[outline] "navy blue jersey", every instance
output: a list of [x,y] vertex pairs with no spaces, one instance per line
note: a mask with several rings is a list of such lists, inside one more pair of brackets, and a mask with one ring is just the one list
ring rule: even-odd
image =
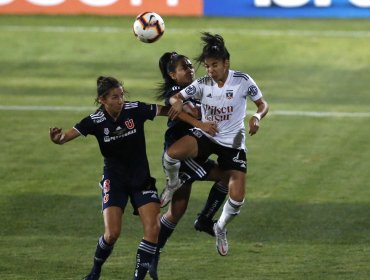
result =
[[[175,142],[182,137],[188,134],[188,130],[194,127],[186,123],[179,120],[171,120],[169,117],[167,124],[168,129],[166,130],[165,135],[165,139],[164,148],[165,150]],[[169,99],[174,95],[184,88],[185,87],[176,86],[174,86],[165,92],[165,105],[170,106],[170,104]],[[190,99],[186,101],[191,103],[195,106],[200,103],[194,99]]]
[[99,110],[83,119],[73,127],[82,135],[94,135],[98,141],[101,153],[104,157],[105,169],[109,169],[118,174],[122,181],[122,185],[131,189],[143,189],[150,179],[150,174],[149,165],[146,152],[146,147],[144,131],[144,122],[149,119],[153,120],[156,115],[157,107],[155,104],[147,104],[139,102],[125,102],[121,112],[116,121],[104,110]]

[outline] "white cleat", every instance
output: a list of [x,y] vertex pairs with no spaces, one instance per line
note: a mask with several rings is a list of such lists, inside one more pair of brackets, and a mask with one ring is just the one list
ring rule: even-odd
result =
[[218,253],[222,256],[226,256],[228,252],[227,230],[225,227],[222,231],[218,226],[216,222],[213,227],[216,239],[216,246]]
[[172,199],[174,193],[181,187],[183,183],[182,180],[179,179],[178,183],[174,186],[170,186],[168,185],[168,181],[166,182],[166,186],[162,192],[160,196],[160,207],[162,208],[168,205],[168,204]]

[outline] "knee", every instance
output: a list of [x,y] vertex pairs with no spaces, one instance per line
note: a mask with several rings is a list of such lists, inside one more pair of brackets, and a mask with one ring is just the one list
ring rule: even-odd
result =
[[104,238],[107,243],[111,245],[113,245],[118,239],[120,235],[120,231],[119,229],[115,229],[113,230],[107,230],[104,234]]
[[186,211],[187,209],[187,205],[180,205],[182,206],[172,207],[171,206],[170,212],[169,210],[166,214],[166,218],[170,220],[170,221],[174,223],[178,223]]
[[160,229],[160,225],[157,221],[156,223],[152,223],[147,225],[144,225],[144,239],[153,243],[157,243],[159,233]]
[[173,160],[172,161],[176,160],[176,154],[174,149],[170,147],[171,148],[168,148],[165,155],[167,154],[167,160],[169,161]]
[[244,200],[245,194],[245,189],[242,187],[237,188],[233,187],[229,187],[229,195],[231,199],[235,201],[242,202]]

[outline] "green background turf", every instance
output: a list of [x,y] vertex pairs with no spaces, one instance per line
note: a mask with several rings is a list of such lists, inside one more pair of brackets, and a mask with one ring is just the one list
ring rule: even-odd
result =
[[[210,183],[195,183],[188,211],[162,254],[159,273],[163,279],[369,279],[370,239],[369,137],[370,133],[370,117],[323,117],[289,116],[274,114],[279,111],[370,112],[370,20],[284,20],[205,18],[165,18],[167,30],[162,39],[154,44],[142,44],[131,33],[132,18],[118,17],[94,17],[0,16],[0,106],[93,106],[96,78],[100,75],[113,75],[123,80],[132,100],[154,102],[154,91],[161,78],[157,66],[159,56],[165,51],[175,50],[194,58],[201,49],[199,35],[201,31],[219,32],[224,37],[231,56],[231,68],[248,73],[255,79],[271,106],[271,114],[262,121],[259,134],[247,139],[249,167],[247,194],[247,202],[240,215],[228,226],[230,250],[228,257],[221,258],[214,249],[214,239],[193,230],[192,223],[204,202],[210,187]],[[0,113],[0,177],[1,181],[0,212],[0,279],[80,279],[90,268],[96,242],[103,229],[98,184],[102,169],[102,160],[94,137],[81,138],[64,146],[53,145],[48,138],[48,128],[55,125],[68,129],[91,111],[35,111],[2,109]],[[101,279],[131,279],[137,246],[142,236],[140,221],[132,215],[128,206],[121,237],[104,268]],[[162,141],[166,120],[160,117],[146,125],[148,154],[153,175],[158,178],[158,190],[163,188],[164,178],[161,166]],[[205,72],[200,67],[197,76]],[[255,110],[250,102],[249,112]]]

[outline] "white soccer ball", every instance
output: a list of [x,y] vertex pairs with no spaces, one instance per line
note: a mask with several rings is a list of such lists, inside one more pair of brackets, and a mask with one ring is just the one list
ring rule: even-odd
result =
[[141,41],[147,43],[152,43],[158,40],[163,34],[165,30],[165,25],[163,20],[159,14],[152,12],[145,12],[138,15],[135,20],[133,27],[133,31],[135,36]]

